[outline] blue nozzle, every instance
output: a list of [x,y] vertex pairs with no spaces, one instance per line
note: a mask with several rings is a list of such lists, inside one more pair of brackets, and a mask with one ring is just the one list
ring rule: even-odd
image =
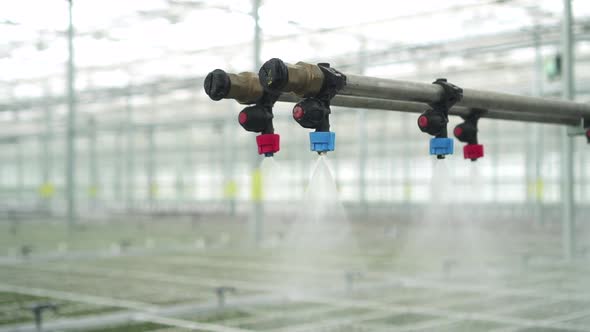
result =
[[453,139],[449,138],[432,138],[430,141],[430,154],[433,155],[441,156],[453,154],[454,146],[454,144]]
[[334,151],[335,147],[335,132],[310,132],[310,147],[311,151],[319,152]]

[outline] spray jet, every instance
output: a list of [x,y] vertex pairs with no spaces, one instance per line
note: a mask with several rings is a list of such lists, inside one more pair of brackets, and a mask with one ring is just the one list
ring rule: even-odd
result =
[[305,128],[316,130],[310,133],[310,150],[322,154],[335,149],[335,133],[330,131],[329,116],[331,112],[330,104],[331,100],[346,83],[346,76],[333,68],[327,63],[321,63],[314,65],[301,62],[294,65],[287,64],[275,57],[263,64],[259,72],[260,83],[265,91],[276,94],[286,91],[305,98],[294,106],[292,115],[295,121]]
[[258,149],[258,153],[270,157],[280,150],[280,136],[274,133],[272,109],[280,94],[264,91],[259,83],[258,77],[253,73],[245,72],[238,74],[229,74],[220,69],[216,69],[207,75],[204,86],[206,94],[213,100],[217,101],[223,99],[234,99],[241,104],[249,105],[240,112],[238,116],[238,122],[245,130],[260,133],[256,138]]
[[453,131],[454,136],[461,142],[468,143],[463,148],[464,159],[470,159],[472,162],[484,156],[484,146],[478,143],[477,135],[478,131],[477,124],[478,126],[478,120],[488,111],[481,109],[472,109],[467,116],[462,116],[464,122],[456,126]]
[[448,82],[443,78],[439,78],[432,84],[440,85],[443,89],[443,94],[440,101],[428,104],[431,108],[427,110],[418,117],[417,123],[420,130],[435,137],[430,140],[430,155],[436,155],[438,159],[444,159],[446,155],[453,154],[453,140],[449,138],[447,132],[448,114],[451,107],[462,99],[463,93],[462,89]]

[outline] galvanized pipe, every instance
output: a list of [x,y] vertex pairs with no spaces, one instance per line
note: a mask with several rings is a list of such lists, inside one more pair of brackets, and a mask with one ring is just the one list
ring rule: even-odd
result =
[[[443,89],[437,85],[382,79],[351,75],[347,77],[348,83],[331,101],[331,105],[344,107],[422,113],[429,107],[425,104],[439,99]],[[463,100],[459,105],[452,108],[450,115],[466,115],[470,112],[470,108],[481,108],[489,110],[485,117],[489,118],[555,124],[575,125],[580,122],[581,114],[590,118],[590,105],[540,98],[526,97],[497,93],[488,93],[492,96],[510,96],[502,102],[473,102],[484,100],[486,92],[474,90],[466,90],[471,92],[471,99]],[[208,95],[214,100],[219,100],[223,98],[235,99],[239,102],[256,100],[262,96],[263,91],[260,87],[260,83],[256,81],[256,75],[251,73],[229,74],[219,70],[215,70],[208,75],[205,81],[205,89]],[[285,102],[299,102],[302,97],[293,93],[282,93],[278,100]],[[546,106],[553,104],[565,107],[571,111],[559,112]],[[523,109],[512,109],[499,107],[504,106],[511,107],[519,103],[530,104]],[[535,112],[534,102],[543,105],[543,112]],[[305,70],[309,70],[309,66],[299,66]],[[484,107],[475,105],[485,105],[494,107]],[[355,84],[354,82],[365,82],[362,84]],[[353,92],[363,96],[354,96]],[[572,112],[572,106],[578,110]]]
[[[485,109],[499,109],[509,111],[548,115],[566,115],[575,116],[579,118],[590,117],[590,105],[560,100],[536,97],[522,96],[504,93],[486,91],[463,88],[463,98],[457,105],[468,107],[473,107]],[[386,79],[353,75],[347,75],[347,85],[338,93],[343,95],[418,102],[431,103],[439,101],[443,93],[443,88],[437,85],[430,84]]]
[[76,149],[75,145],[76,133],[76,102],[75,79],[74,47],[73,5],[72,0],[69,0],[68,11],[69,22],[67,35],[68,45],[67,78],[66,82],[67,86],[68,103],[67,122],[66,151],[67,160],[65,170],[66,188],[67,220],[70,233],[77,221],[76,182]]
[[[561,213],[562,225],[562,244],[564,259],[569,261],[573,259],[575,254],[576,242],[574,210],[574,177],[573,146],[574,142],[568,133],[568,128],[562,128],[561,147],[561,199],[562,209]],[[571,0],[563,0],[562,41],[563,64],[562,83],[562,90],[563,98],[569,100],[574,100],[574,72],[573,67],[574,55],[573,57],[574,47],[572,28],[573,15],[572,15]]]
[[[582,118],[590,118],[590,105],[561,100],[516,95],[504,93],[463,88],[463,99],[457,104],[461,106],[484,109],[499,109],[507,111],[546,115],[567,115]],[[343,88],[339,90],[338,94],[351,96],[428,103],[436,103],[443,99],[444,90],[442,86],[428,83],[422,83],[346,74],[346,82]],[[287,64],[275,57],[263,64],[259,71],[259,82],[267,90],[275,92],[293,92],[301,96],[313,95],[315,91],[315,85],[302,78],[312,76],[321,65],[315,66],[299,62],[296,66]],[[451,83],[461,86],[460,82],[455,82]],[[323,77],[324,85],[328,81]],[[296,91],[292,86],[298,86]]]

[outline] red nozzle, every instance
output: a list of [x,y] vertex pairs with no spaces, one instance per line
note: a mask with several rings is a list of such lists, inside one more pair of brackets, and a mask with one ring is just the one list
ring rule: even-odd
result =
[[463,147],[464,160],[465,159],[470,159],[474,161],[484,156],[484,150],[483,145],[479,144],[468,144]]
[[418,121],[418,125],[422,128],[426,128],[428,125],[429,120],[428,119],[426,116],[423,115],[419,117]]
[[256,141],[258,146],[258,153],[262,155],[263,154],[274,154],[280,150],[280,136],[277,134],[262,134],[256,137]]
[[457,137],[457,138],[461,136],[463,132],[463,128],[459,126],[455,127],[455,128],[453,132],[455,137]]

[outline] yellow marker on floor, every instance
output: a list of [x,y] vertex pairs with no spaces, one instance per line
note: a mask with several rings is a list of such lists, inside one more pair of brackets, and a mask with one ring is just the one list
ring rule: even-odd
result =
[[97,186],[90,186],[88,189],[88,193],[89,197],[93,198],[97,197],[98,191],[98,190]]
[[54,196],[55,192],[55,187],[50,183],[42,183],[38,190],[39,195],[43,198],[47,198],[45,199],[51,198]]
[[151,196],[156,197],[158,193],[158,191],[159,189],[157,184],[152,184],[151,186],[150,184],[149,192]]
[[237,195],[237,184],[235,180],[231,180],[227,182],[224,187],[224,197],[230,199],[232,199],[236,197]]
[[404,199],[405,200],[410,200],[412,196],[412,185],[406,183],[403,188],[404,192],[403,191]]

